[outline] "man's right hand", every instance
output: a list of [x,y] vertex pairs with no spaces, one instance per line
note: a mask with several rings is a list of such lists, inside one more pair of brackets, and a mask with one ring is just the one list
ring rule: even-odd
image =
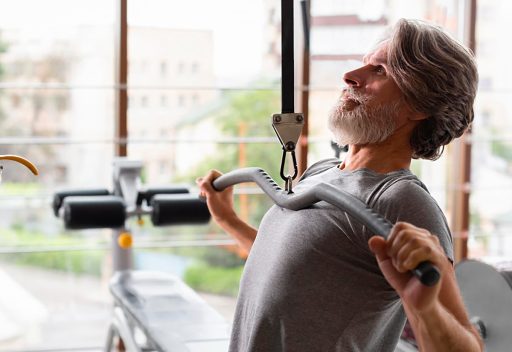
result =
[[219,224],[236,217],[233,204],[233,187],[229,187],[222,191],[218,191],[214,189],[212,184],[214,180],[223,174],[216,170],[211,170],[203,177],[196,178],[196,183],[200,190],[200,196],[206,198],[207,205],[214,221]]
[[208,207],[214,221],[235,239],[244,250],[248,254],[256,237],[257,231],[255,228],[239,218],[234,209],[233,194],[233,187],[229,187],[222,191],[216,191],[212,185],[213,181],[223,174],[216,170],[211,170],[208,174],[203,177],[198,178],[196,182],[200,190],[200,195],[206,199]]

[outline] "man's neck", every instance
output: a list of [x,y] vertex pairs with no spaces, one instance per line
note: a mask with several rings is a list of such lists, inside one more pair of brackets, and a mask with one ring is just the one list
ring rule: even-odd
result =
[[378,173],[387,173],[401,169],[409,169],[412,156],[412,152],[410,147],[398,147],[395,145],[384,142],[379,144],[357,145],[350,145],[349,150],[343,162],[340,166],[341,169],[350,170],[355,170],[365,168],[370,169]]

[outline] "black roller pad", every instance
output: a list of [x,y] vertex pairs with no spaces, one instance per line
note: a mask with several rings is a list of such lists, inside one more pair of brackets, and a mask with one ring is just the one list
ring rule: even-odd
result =
[[178,194],[168,195],[155,195],[151,202],[152,208],[151,219],[154,226],[178,225],[193,224],[202,224],[207,223],[210,219],[210,214],[205,201],[196,195],[186,194]]
[[55,193],[53,199],[52,206],[54,213],[54,215],[58,217],[59,209],[61,208],[63,201],[66,197],[73,196],[105,196],[110,194],[108,190],[101,188],[96,189],[75,189],[60,191]]
[[106,228],[120,228],[124,226],[126,215],[124,200],[120,197],[114,196],[71,196],[65,198],[63,202],[64,218],[64,224],[67,229],[83,229]]
[[158,194],[185,194],[189,193],[189,189],[184,186],[164,186],[160,187],[151,187],[144,190],[138,192],[136,203],[139,206],[141,206],[144,200],[149,205],[153,197]]

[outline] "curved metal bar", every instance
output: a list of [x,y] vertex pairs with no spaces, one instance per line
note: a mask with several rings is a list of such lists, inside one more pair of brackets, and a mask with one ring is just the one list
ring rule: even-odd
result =
[[[350,215],[366,226],[373,233],[387,238],[388,235],[393,225],[379,214],[374,211],[358,198],[329,184],[323,183],[309,189],[303,192],[289,194],[278,186],[276,182],[262,168],[242,168],[225,174],[214,180],[213,187],[219,191],[236,184],[246,182],[254,182],[273,200],[276,205],[292,210],[300,210],[320,201],[325,201],[337,207]],[[412,272],[421,282],[427,286],[432,286],[436,284],[440,277],[440,272],[431,262],[422,262]]]
[[38,175],[38,170],[34,164],[32,163],[27,159],[23,157],[15,155],[0,155],[0,160],[9,160],[14,161],[20,163],[29,169],[34,175]]

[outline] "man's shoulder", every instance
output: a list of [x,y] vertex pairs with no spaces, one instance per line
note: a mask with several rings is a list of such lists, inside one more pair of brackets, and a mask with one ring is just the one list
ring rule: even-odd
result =
[[401,177],[390,183],[386,189],[382,190],[371,206],[386,218],[393,223],[400,221],[408,222],[418,227],[425,228],[431,232],[436,234],[442,238],[442,243],[451,259],[453,254],[448,249],[451,242],[451,235],[443,212],[438,203],[430,193],[424,183],[411,173],[409,177]]
[[409,171],[405,171],[398,174],[393,177],[391,177],[387,180],[383,195],[390,197],[398,196],[402,197],[406,195],[410,196],[431,197],[427,187],[418,177]]
[[437,202],[429,192],[425,184],[418,179],[413,173],[404,173],[391,178],[381,184],[379,188],[374,191],[369,202],[369,206],[377,210],[392,222],[401,221],[407,221],[416,224],[415,221],[423,222],[421,218],[425,219],[443,217],[443,213]]
[[324,159],[317,162],[316,162],[309,167],[307,169],[301,177],[300,180],[304,179],[325,171],[334,167],[338,166],[341,162],[339,159],[335,158],[327,158],[329,159]]

